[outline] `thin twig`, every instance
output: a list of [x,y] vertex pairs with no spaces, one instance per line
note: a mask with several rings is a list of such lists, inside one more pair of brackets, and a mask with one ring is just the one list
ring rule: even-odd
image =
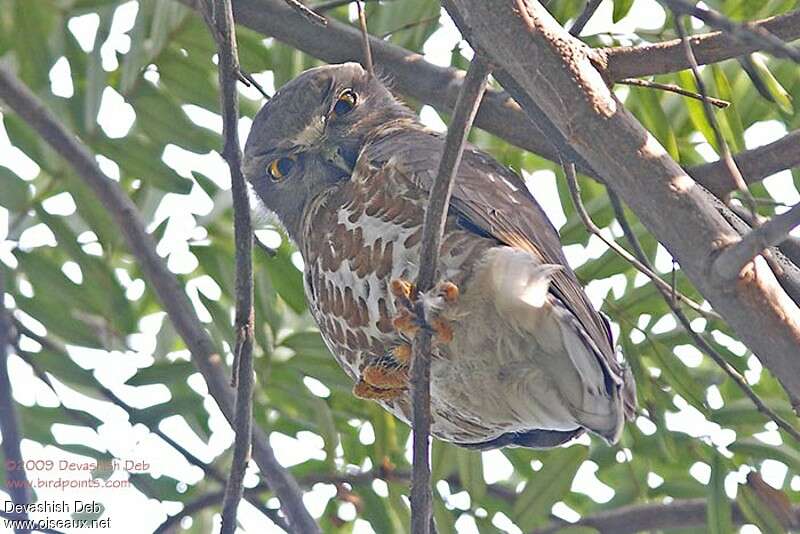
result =
[[[224,500],[226,493],[223,491],[218,491],[205,494],[190,501],[176,514],[168,517],[153,532],[153,534],[165,534],[174,532],[176,527],[184,517],[189,517],[205,509],[218,505]],[[262,484],[253,488],[249,488],[244,491],[245,498],[249,501],[258,499],[259,494],[269,490],[268,486]],[[276,522],[276,525],[288,532],[294,532],[284,523]],[[269,517],[272,521],[276,517],[280,520],[279,516],[273,515]]]
[[602,2],[602,0],[588,0],[585,5],[584,9],[576,19],[569,31],[572,36],[578,37],[588,22],[592,17]]
[[[11,383],[8,371],[8,348],[13,344],[12,323],[8,318],[5,306],[5,289],[3,273],[0,269],[0,434],[2,434],[2,449],[4,458],[6,486],[13,503],[23,505],[31,502],[32,497],[20,447],[20,442],[22,438],[16,409],[12,394]],[[17,519],[27,519],[27,513],[17,515]],[[30,532],[26,529],[17,529],[17,532]]]
[[255,87],[259,92],[265,99],[269,100],[271,97],[257,81],[253,77],[250,73],[244,70],[243,70],[240,65],[238,75],[239,79],[246,85]]
[[[699,348],[704,352],[723,370],[755,405],[757,410],[773,421],[796,441],[800,444],[800,432],[790,423],[765,404],[761,398],[756,394],[741,374],[725,360],[723,356],[711,346],[701,334],[693,330],[690,320],[676,302],[674,298],[674,293],[659,288],[660,292],[675,316]],[[628,221],[618,197],[611,189],[607,189],[612,201],[616,217],[626,237],[639,260],[649,268],[651,265]],[[796,224],[800,224],[800,209],[798,209]],[[753,231],[758,233],[763,227]],[[573,201],[582,202],[579,198]],[[569,181],[574,179],[568,176]],[[800,204],[796,207],[800,208]]]
[[[443,234],[447,211],[454,181],[462,157],[465,142],[485,89],[490,69],[480,57],[476,56],[470,66],[456,104],[452,120],[448,130],[438,171],[430,193],[428,206],[425,214],[418,275],[416,285],[420,294],[431,290],[435,286],[440,244]],[[430,366],[432,342],[430,330],[421,329],[414,342],[411,384],[413,399],[413,470],[411,493],[411,503],[412,515],[411,530],[413,534],[428,534],[430,530],[432,499],[431,492],[431,476],[429,460],[429,436],[431,420],[430,405]],[[418,315],[423,316],[421,303],[417,302]]]
[[735,280],[746,265],[755,257],[767,248],[778,244],[785,240],[790,233],[795,227],[800,226],[800,204],[797,204],[788,211],[774,217],[748,233],[741,240],[722,251],[714,261],[713,268],[715,275],[725,281]]
[[328,22],[326,18],[320,15],[310,8],[306,6],[297,0],[285,0],[283,1],[311,22],[320,26],[326,26]]
[[[219,355],[214,344],[198,317],[183,287],[156,251],[152,237],[146,230],[138,209],[117,183],[106,176],[99,167],[93,155],[74,134],[68,131],[33,93],[15,76],[4,67],[0,67],[0,96],[5,102],[8,110],[16,113],[74,168],[78,177],[91,189],[110,216],[139,265],[147,282],[154,290],[170,319],[191,353],[192,361],[205,379],[210,393],[229,422],[234,421],[234,398]],[[264,432],[256,427],[253,431],[253,456],[261,472],[275,492],[294,532],[303,534],[319,532],[319,529],[303,503],[302,494],[293,477],[277,460]]]
[[699,66],[693,51],[691,42],[687,35],[680,17],[676,13],[675,20],[675,28],[683,44],[685,53],[699,92],[702,96],[702,103],[707,120],[712,128],[717,145],[721,153],[721,159],[729,172],[730,178],[738,191],[742,194],[745,202],[752,213],[757,213],[757,208],[741,172],[733,158],[726,140],[722,133],[718,122],[709,102],[706,87],[699,70]]
[[433,16],[424,18],[419,20],[407,23],[386,32],[378,36],[381,39],[385,39],[399,32],[417,27],[424,24],[431,22],[437,21],[440,19],[440,15],[438,14]]
[[374,68],[369,35],[367,25],[365,10],[360,0],[356,0],[356,4],[358,12],[358,17],[359,25],[362,36],[362,44],[365,63],[365,67],[370,77],[374,77]]
[[[635,257],[613,240],[606,238],[591,219],[580,198],[580,187],[577,181],[574,163],[563,165],[572,198],[579,216],[589,232],[597,236],[611,249],[630,263],[638,270],[647,276],[656,286],[665,291],[672,292],[671,286],[649,267]],[[704,317],[720,319],[719,314],[702,309],[701,305],[676,290],[675,295],[677,300],[683,303]]]
[[[253,235],[247,186],[241,168],[241,152],[238,134],[239,106],[236,86],[239,63],[233,13],[231,0],[215,0],[214,13],[210,16],[219,37],[217,44],[219,60],[219,81],[221,93],[224,144],[223,155],[230,169],[234,215],[234,228],[236,251],[236,270],[235,283],[236,299],[235,328],[236,334],[233,369],[233,384],[236,388],[234,420],[235,439],[232,463],[223,501],[221,534],[234,534],[237,524],[237,509],[243,494],[243,481],[251,455],[253,376],[253,343],[254,321],[252,260]],[[287,2],[291,5],[297,4],[304,7],[296,2]],[[303,14],[313,13],[306,9]]]
[[[323,12],[338,8],[352,3],[358,0],[332,0],[325,2],[321,2],[315,5],[310,8],[317,12]],[[370,1],[379,1],[377,0],[360,0],[365,2]]]
[[617,81],[617,83],[628,85],[661,90],[671,92],[694,99],[702,101],[705,100],[709,103],[721,109],[727,108],[731,104],[728,101],[708,96],[704,96],[700,94],[689,91],[674,84],[667,84],[635,78],[628,78]]
[[726,32],[732,37],[744,43],[750,44],[769,51],[778,56],[788,58],[800,63],[800,49],[791,46],[772,33],[760,26],[753,24],[742,24],[736,23],[719,13],[713,10],[700,7],[687,0],[660,0],[677,14],[690,15],[701,20],[712,27]]

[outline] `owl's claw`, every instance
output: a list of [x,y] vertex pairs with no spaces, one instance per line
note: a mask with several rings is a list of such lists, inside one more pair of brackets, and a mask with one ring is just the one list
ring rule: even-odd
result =
[[353,394],[357,397],[369,400],[383,400],[390,401],[402,396],[405,392],[405,388],[396,388],[386,389],[377,387],[368,383],[363,378],[353,387]]
[[[456,285],[448,281],[441,282],[431,291],[420,296],[415,285],[407,280],[397,279],[391,281],[390,288],[399,311],[393,320],[393,325],[397,331],[409,338],[414,338],[421,327],[434,333],[434,342],[444,344],[451,342],[453,338],[453,330],[449,321],[439,316],[439,312],[444,308],[457,302],[459,295],[459,290]],[[418,298],[422,305],[423,317],[417,312],[415,302]]]
[[408,383],[408,375],[407,368],[401,367],[392,367],[380,365],[371,365],[363,369],[362,374],[362,379],[370,385],[383,389],[394,389],[407,387]]
[[361,377],[354,389],[354,394],[362,398],[377,400],[391,400],[405,393],[409,383],[409,363],[412,352],[411,346],[407,344],[400,344],[393,349],[390,357],[379,360],[364,367],[361,372]]

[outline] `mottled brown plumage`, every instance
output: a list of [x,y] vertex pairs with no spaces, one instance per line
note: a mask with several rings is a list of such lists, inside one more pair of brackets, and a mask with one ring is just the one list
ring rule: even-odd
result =
[[[612,442],[618,439],[625,415],[631,416],[635,400],[632,377],[617,360],[609,326],[592,307],[564,257],[555,230],[518,176],[473,147],[467,147],[456,180],[442,243],[438,274],[448,284],[437,293],[423,296],[440,342],[435,345],[432,363],[432,434],[468,447],[485,448],[512,445],[547,447],[562,443],[588,429]],[[408,321],[403,286],[392,286],[393,280],[416,280],[424,212],[445,139],[427,129],[378,82],[353,63],[310,70],[281,90],[257,116],[245,150],[246,175],[267,207],[276,213],[304,256],[306,292],[310,308],[333,355],[356,383],[355,394],[378,401],[407,422],[411,412],[407,383],[408,358],[414,323]],[[276,176],[274,170],[282,167],[290,172]]]

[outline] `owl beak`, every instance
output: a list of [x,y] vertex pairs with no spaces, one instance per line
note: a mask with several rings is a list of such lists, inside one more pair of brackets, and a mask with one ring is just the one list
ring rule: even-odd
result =
[[326,147],[322,152],[327,163],[336,168],[345,172],[349,177],[352,173],[357,159],[357,153],[354,152],[341,147]]

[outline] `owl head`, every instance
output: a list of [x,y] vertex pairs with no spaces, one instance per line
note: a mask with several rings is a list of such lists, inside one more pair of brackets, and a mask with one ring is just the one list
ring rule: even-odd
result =
[[301,238],[300,228],[305,209],[314,198],[345,180],[349,180],[362,147],[370,134],[390,120],[413,117],[411,111],[396,100],[390,92],[375,76],[371,76],[356,62],[310,69],[282,87],[262,108],[255,117],[244,151],[243,168],[245,176],[266,208],[276,214],[292,239],[298,242]]

